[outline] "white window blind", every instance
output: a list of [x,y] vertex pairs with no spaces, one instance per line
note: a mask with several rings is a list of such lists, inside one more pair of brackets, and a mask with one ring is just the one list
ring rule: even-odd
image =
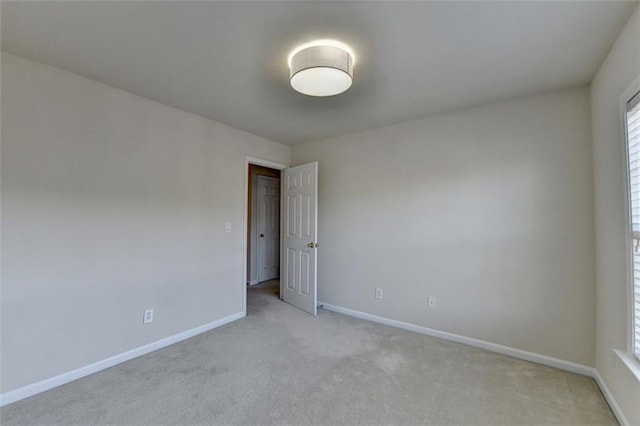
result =
[[630,198],[632,240],[633,266],[632,332],[632,348],[633,354],[640,359],[640,91],[627,103],[626,121],[626,125],[628,156],[629,200]]

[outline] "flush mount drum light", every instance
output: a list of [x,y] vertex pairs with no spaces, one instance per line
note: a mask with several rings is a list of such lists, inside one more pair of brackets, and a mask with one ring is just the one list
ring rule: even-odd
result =
[[353,68],[355,60],[353,52],[346,44],[333,40],[318,40],[299,46],[289,55],[288,62],[290,70],[290,84],[297,91],[306,95],[320,97],[338,95],[351,87],[353,76]]

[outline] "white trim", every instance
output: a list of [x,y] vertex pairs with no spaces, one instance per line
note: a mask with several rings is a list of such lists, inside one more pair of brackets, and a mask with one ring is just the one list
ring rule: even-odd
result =
[[[325,303],[319,302],[319,307],[338,313],[413,332],[484,349],[526,360],[593,377],[602,391],[614,414],[622,426],[628,426],[629,423],[597,369],[582,365],[501,345],[436,330],[400,321],[390,319]],[[150,353],[245,317],[245,312],[239,312],[221,319],[128,351],[80,368],[10,391],[0,395],[0,407],[7,405],[109,368],[113,366]]]
[[262,166],[274,169],[281,170],[289,167],[289,165],[259,158],[250,156],[245,156],[247,166],[249,163],[252,164]]
[[391,319],[321,302],[317,306],[331,311],[358,318],[389,326],[398,328],[441,339],[471,346],[529,361],[587,376],[594,377],[594,369],[588,366],[548,356],[485,341],[425,327],[401,321]]
[[[243,232],[243,251],[242,249],[243,257],[243,277],[241,282],[243,314],[246,315],[247,311],[247,290],[246,286],[247,280],[247,241],[248,237],[247,232],[248,225],[247,221],[248,217],[248,200],[249,178],[249,164],[252,164],[267,167],[279,170],[283,170],[289,167],[288,165],[250,156],[245,156],[244,175],[243,211],[244,212],[243,219],[242,234]],[[282,241],[282,226],[281,228],[281,243]],[[282,295],[282,282],[280,292]]]
[[79,379],[119,364],[171,345],[211,330],[231,322],[245,317],[245,312],[239,312],[226,317],[145,345],[65,373],[7,392],[0,394],[0,407],[23,399]]
[[623,364],[626,366],[640,383],[640,361],[633,355],[625,351],[619,350],[614,350],[614,352]]
[[256,278],[256,280],[251,280],[247,283],[252,286],[255,285],[259,284],[259,282]]
[[593,376],[602,393],[607,401],[611,409],[621,426],[630,426],[630,424],[626,418],[622,410],[615,399],[613,395],[607,387],[603,378],[597,370],[593,368]]
[[[321,302],[318,302],[318,306],[327,310],[385,325],[437,338],[479,348],[536,363],[591,377],[595,380],[611,409],[621,426],[631,426],[623,412],[598,371],[592,367],[556,358],[485,341],[441,331],[405,322],[391,319]],[[631,356],[621,351],[614,351],[625,362],[624,356]]]

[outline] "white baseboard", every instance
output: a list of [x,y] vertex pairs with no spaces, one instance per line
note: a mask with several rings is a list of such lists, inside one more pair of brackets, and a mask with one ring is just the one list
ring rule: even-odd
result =
[[630,424],[627,419],[617,402],[608,388],[605,383],[603,378],[595,368],[593,376],[597,384],[601,390],[611,409],[621,426],[629,426]]
[[[594,378],[619,422],[623,426],[629,426],[628,421],[608,388],[599,372],[594,368],[580,364],[497,344],[416,325],[321,302],[319,306],[325,309],[346,315],[405,330],[445,340],[476,347],[533,362],[580,374]],[[221,319],[128,351],[80,368],[10,391],[0,395],[0,407],[43,392],[108,368],[179,342],[247,316],[243,311]]]
[[592,367],[548,356],[485,341],[429,328],[405,322],[391,319],[322,302],[318,302],[319,306],[325,309],[350,316],[401,329],[445,340],[463,344],[510,356],[516,358],[533,362],[572,372],[591,377],[594,377],[594,370]]
[[590,377],[594,379],[601,390],[611,409],[621,426],[626,426],[630,425],[619,405],[606,385],[601,375],[595,368],[580,364],[556,358],[485,341],[441,331],[405,322],[386,318],[363,312],[321,302],[317,302],[319,306],[325,309],[346,315],[393,327],[394,327],[445,340],[480,348],[490,351],[541,364]]
[[255,285],[259,284],[259,282],[256,278],[256,280],[251,280],[247,283],[252,286]]
[[40,393],[92,374],[113,366],[163,348],[216,328],[246,316],[244,312],[239,312],[232,315],[174,335],[151,343],[119,354],[77,369],[34,383],[25,386],[11,391],[0,394],[0,407]]

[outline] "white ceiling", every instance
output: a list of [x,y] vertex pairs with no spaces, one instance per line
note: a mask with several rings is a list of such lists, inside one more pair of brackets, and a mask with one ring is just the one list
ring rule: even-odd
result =
[[[522,95],[588,83],[638,2],[593,2],[575,1],[553,2],[227,2],[44,2],[2,2],[1,21],[2,50],[47,63],[125,90],[283,143],[294,144],[404,121],[444,111]],[[287,53],[298,44],[317,38],[335,38],[352,45],[357,55],[353,88],[333,98],[311,98],[298,94],[288,86]]]

